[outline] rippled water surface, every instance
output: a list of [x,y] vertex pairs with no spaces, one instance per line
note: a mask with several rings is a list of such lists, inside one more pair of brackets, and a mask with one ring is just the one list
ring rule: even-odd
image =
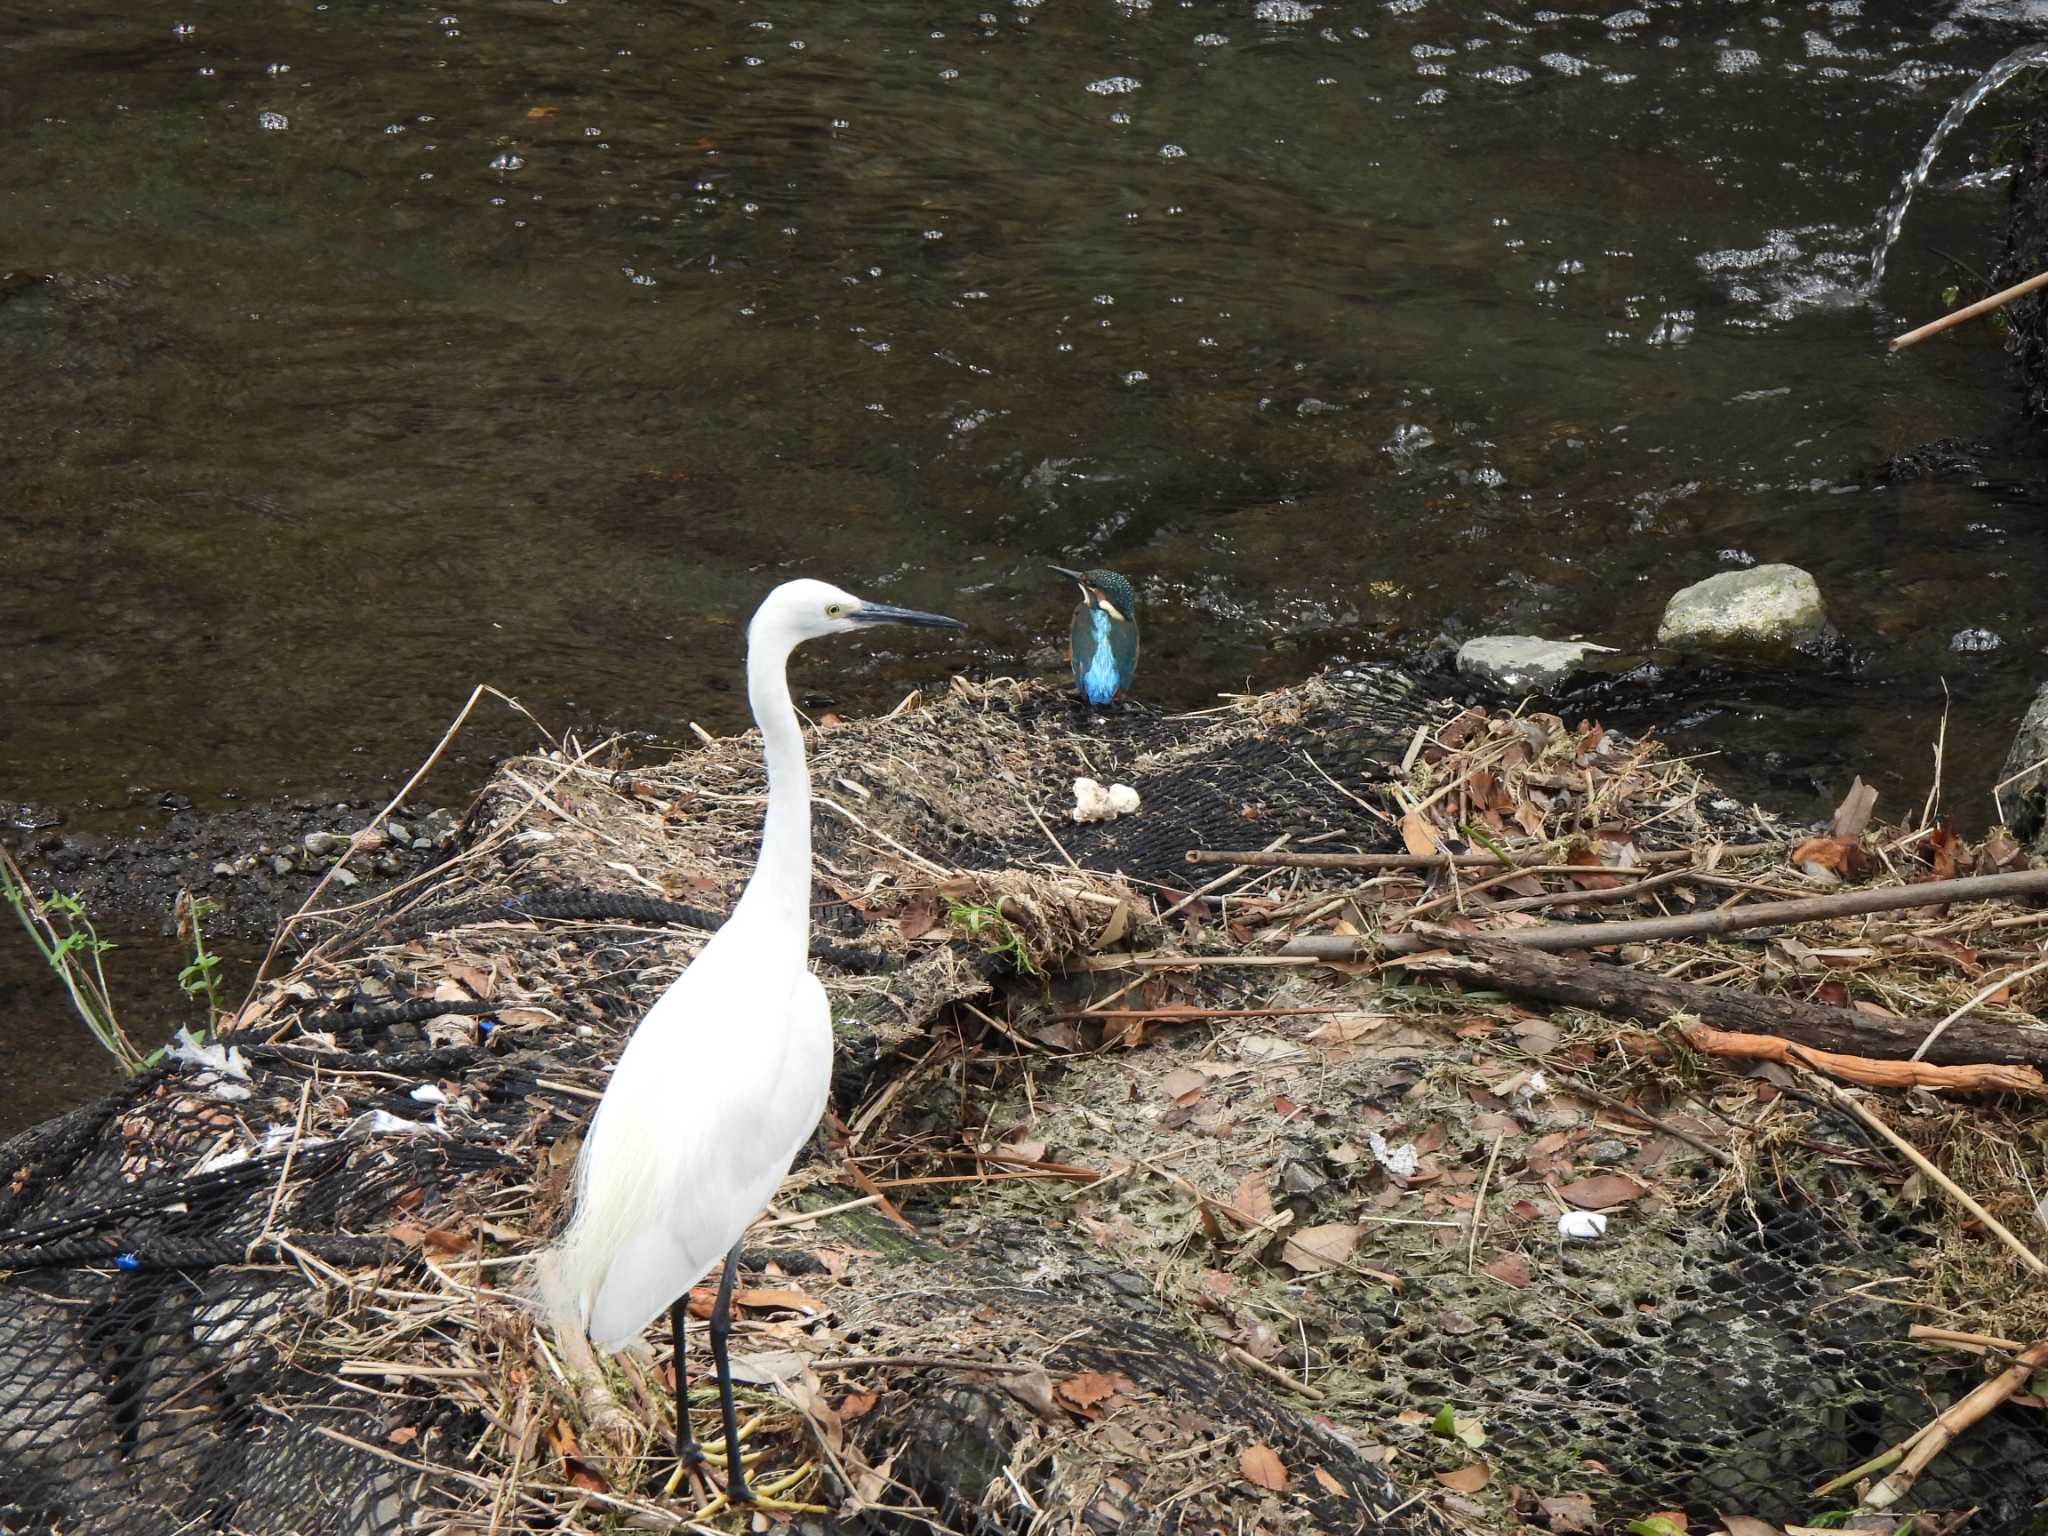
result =
[[[1793,560],[1817,573],[1855,656],[1796,696],[1748,687],[1688,699],[1680,740],[1775,762],[1788,793],[1859,770],[1916,799],[1948,683],[1952,791],[1977,796],[2041,665],[2042,460],[1986,326],[1891,359],[1884,338],[1987,286],[2004,192],[1982,173],[2012,112],[1994,99],[1943,153],[1874,305],[1857,297],[1875,219],[1946,105],[1984,65],[2043,30],[2039,5],[1655,3],[1563,12],[1418,0],[1361,5],[1082,0],[971,4],[242,4],[162,0],[95,9],[0,0],[0,349],[8,387],[0,425],[0,798],[108,803],[134,783],[212,798],[409,768],[477,679],[497,683],[554,722],[735,726],[738,629],[763,588],[795,569],[973,621],[965,644],[888,636],[895,653],[806,655],[803,683],[860,708],[960,660],[998,671],[1051,668],[1069,598],[1044,563],[1104,563],[1131,573],[1148,603],[1143,692],[1170,704],[1292,679],[1328,657],[1396,655],[1441,631],[1574,633],[1641,648],[1673,587],[1743,562]],[[1981,477],[1881,488],[1870,473],[1890,452],[1948,434],[1983,443]]]

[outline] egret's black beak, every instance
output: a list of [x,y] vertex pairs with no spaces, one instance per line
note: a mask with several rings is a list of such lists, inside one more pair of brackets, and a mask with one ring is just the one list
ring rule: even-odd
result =
[[864,624],[880,624],[889,623],[938,628],[963,629],[967,627],[962,621],[933,613],[873,603],[863,603],[846,616],[854,622]]

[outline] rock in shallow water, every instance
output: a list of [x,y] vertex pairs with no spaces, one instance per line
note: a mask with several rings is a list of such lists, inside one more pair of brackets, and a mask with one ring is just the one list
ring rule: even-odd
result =
[[1999,810],[2014,835],[2035,852],[2041,852],[2048,835],[2048,769],[2043,766],[2048,757],[2048,684],[2044,684],[2031,700],[2019,724],[1998,778],[2001,787],[1995,792]]
[[1657,640],[1661,647],[1782,659],[1825,650],[1835,638],[1818,585],[1809,573],[1792,565],[1774,564],[1722,573],[1685,588],[1672,597],[1659,624]]
[[1458,674],[1510,689],[1545,689],[1555,685],[1579,669],[1587,655],[1610,652],[1612,648],[1579,641],[1554,641],[1532,636],[1486,636],[1465,642],[1456,654]]

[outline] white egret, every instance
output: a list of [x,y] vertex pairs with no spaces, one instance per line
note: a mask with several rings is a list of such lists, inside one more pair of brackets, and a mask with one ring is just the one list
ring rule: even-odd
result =
[[687,1293],[723,1254],[725,1263],[709,1328],[719,1387],[728,1475],[726,1494],[735,1504],[756,1499],[744,1476],[727,1346],[738,1247],[744,1230],[766,1205],[824,1112],[833,1045],[827,996],[809,966],[811,867],[810,787],[801,731],[786,680],[787,657],[802,641],[883,623],[965,628],[952,618],[863,601],[820,580],[796,580],[778,587],[764,600],[748,627],[746,666],[749,702],[763,739],[769,795],[757,866],[732,914],[638,1025],[614,1069],[582,1145],[572,1219],[538,1268],[540,1296],[558,1329],[578,1328],[608,1352],[628,1345],[667,1309],[675,1348],[677,1451],[684,1468],[704,1459],[690,1432],[684,1364]]

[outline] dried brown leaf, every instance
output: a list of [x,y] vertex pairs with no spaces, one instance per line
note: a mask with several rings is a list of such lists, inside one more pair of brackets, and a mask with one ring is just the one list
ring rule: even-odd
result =
[[1643,1186],[1621,1174],[1609,1173],[1592,1176],[1564,1186],[1557,1192],[1569,1203],[1584,1209],[1594,1209],[1624,1204],[1639,1198],[1646,1192]]
[[1539,1498],[1537,1507],[1548,1529],[1559,1536],[1586,1536],[1599,1530],[1600,1524],[1590,1497],[1582,1493],[1574,1492],[1551,1497]]
[[1319,1273],[1346,1265],[1364,1232],[1361,1226],[1344,1223],[1330,1223],[1305,1228],[1287,1239],[1281,1250],[1282,1260],[1299,1273]]
[[1490,1480],[1490,1470],[1484,1463],[1474,1463],[1455,1469],[1435,1474],[1436,1480],[1443,1485],[1457,1492],[1472,1493],[1484,1488]]
[[1239,1464],[1241,1474],[1247,1482],[1274,1492],[1284,1490],[1287,1478],[1286,1469],[1279,1457],[1270,1447],[1261,1442],[1247,1447],[1240,1453]]
[[1519,1253],[1508,1253],[1483,1266],[1484,1272],[1495,1279],[1516,1288],[1525,1288],[1533,1282],[1533,1269],[1527,1257]]

